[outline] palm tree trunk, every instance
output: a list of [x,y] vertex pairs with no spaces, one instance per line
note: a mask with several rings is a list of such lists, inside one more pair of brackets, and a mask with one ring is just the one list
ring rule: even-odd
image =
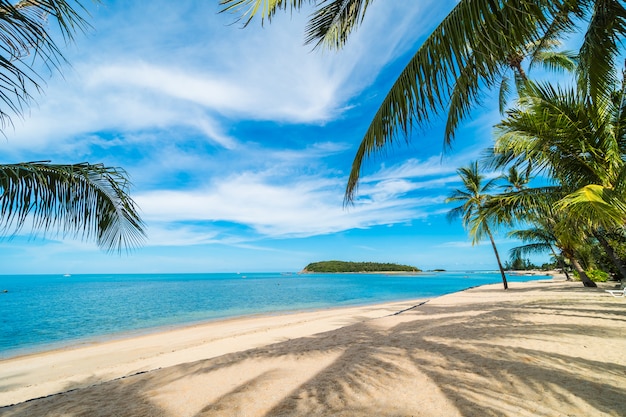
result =
[[567,271],[567,266],[562,258],[557,258],[558,260],[559,265],[560,265],[562,270],[566,277],[566,281],[572,281],[572,279]]
[[580,277],[582,282],[585,287],[597,287],[597,284],[589,279],[584,270],[581,266],[579,262],[572,256],[568,256],[568,259],[569,257],[571,263],[579,274]]
[[599,242],[611,259],[617,268],[622,278],[622,279],[626,279],[626,268],[623,263],[618,257],[613,249],[608,242],[604,237],[598,230],[594,230],[593,234]]
[[504,287],[505,290],[509,289],[508,288],[508,284],[504,270],[496,247],[495,242],[491,233],[489,229],[485,226],[486,230],[491,242],[497,261],[501,274]]
[[557,263],[561,268],[566,277],[566,281],[572,281],[571,277],[570,277],[568,271],[567,273],[566,265],[563,258],[562,251],[561,252],[561,256],[558,256],[552,245],[549,242],[550,248],[554,257],[557,262]]

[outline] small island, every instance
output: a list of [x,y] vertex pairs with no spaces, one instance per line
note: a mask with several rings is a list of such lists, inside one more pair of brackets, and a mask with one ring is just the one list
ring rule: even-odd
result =
[[303,269],[302,273],[358,273],[373,272],[377,273],[404,272],[422,272],[419,268],[412,266],[389,263],[363,262],[350,262],[333,260],[331,261],[326,261],[310,263]]

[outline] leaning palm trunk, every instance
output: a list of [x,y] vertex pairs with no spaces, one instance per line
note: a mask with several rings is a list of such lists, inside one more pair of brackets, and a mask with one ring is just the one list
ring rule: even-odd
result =
[[487,227],[486,233],[487,232],[496,257],[499,269],[501,274],[504,287],[505,290],[508,289],[508,284],[504,270],[496,247],[495,242],[491,233]]
[[567,271],[566,265],[564,261],[562,256],[558,256],[557,254],[552,247],[552,245],[550,245],[551,251],[553,256],[557,262],[557,263],[561,268],[565,276],[567,281],[572,281],[572,280]]
[[621,279],[626,279],[626,269],[624,266],[623,262],[619,259],[614,250],[609,243],[604,237],[601,232],[595,230],[593,234],[599,242],[611,259],[615,265],[621,275]]
[[567,267],[563,259],[558,258],[558,263],[561,267],[562,270],[566,277],[566,281],[572,281],[572,279],[567,271]]
[[572,265],[578,273],[582,282],[585,287],[597,287],[597,284],[590,279],[589,278],[586,274],[584,270],[578,261],[572,254],[568,253],[566,255],[570,261]]

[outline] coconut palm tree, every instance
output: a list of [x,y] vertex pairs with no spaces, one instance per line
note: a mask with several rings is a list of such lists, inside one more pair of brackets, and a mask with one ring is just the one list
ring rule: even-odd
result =
[[[615,81],[613,69],[626,33],[626,9],[622,0],[460,0],[417,50],[386,96],[365,133],[354,159],[345,195],[347,203],[352,200],[356,192],[363,160],[373,153],[383,150],[401,137],[409,141],[415,126],[426,126],[431,119],[442,112],[448,111],[448,127],[444,139],[446,145],[451,144],[456,128],[489,89],[494,88],[507,70],[518,63],[520,54],[528,44],[552,42],[579,28],[584,35],[578,54],[578,70],[580,87],[595,100]],[[371,0],[220,0],[225,10],[239,12],[247,25],[255,15],[270,20],[281,9],[298,10],[306,4],[314,5],[314,9],[306,29],[305,41],[310,44],[339,48],[344,45],[350,34],[363,20]]]
[[461,179],[463,184],[463,188],[455,190],[445,201],[448,203],[456,202],[462,204],[448,212],[448,219],[451,220],[461,217],[463,225],[468,230],[472,240],[472,244],[477,244],[486,234],[489,239],[495,254],[499,269],[501,273],[504,289],[508,289],[508,284],[491,229],[489,224],[493,221],[484,208],[491,197],[488,192],[497,186],[497,178],[491,179],[485,182],[485,177],[480,173],[478,162],[473,162],[467,167],[459,168],[457,172]]
[[[590,240],[594,235],[610,255],[613,251],[602,237],[601,231],[623,227],[626,222],[626,164],[624,158],[626,154],[626,106],[626,75],[620,87],[609,92],[603,92],[593,99],[587,91],[572,87],[562,88],[548,84],[527,83],[516,107],[508,111],[505,119],[497,125],[497,139],[493,151],[499,166],[509,163],[517,165],[532,162],[534,169],[554,181],[556,185],[538,195],[553,201],[539,218],[552,221],[551,232],[557,237],[564,255],[568,257],[581,276],[586,286],[593,286],[586,278],[576,258],[577,247],[581,247],[583,238]],[[531,209],[535,203],[524,202],[524,192],[517,192],[517,212]],[[611,256],[619,271],[625,269],[617,257]],[[508,196],[510,208],[512,198]]]
[[509,235],[531,243],[519,248],[514,248],[513,253],[519,254],[532,253],[542,250],[546,250],[553,246],[557,248],[563,256],[567,258],[578,273],[585,287],[596,287],[595,283],[588,277],[579,261],[580,251],[588,237],[588,230],[575,222],[564,213],[554,209],[555,203],[559,201],[565,193],[559,185],[554,186],[528,187],[491,196],[483,208],[484,214],[499,225],[504,224],[508,226],[519,224],[531,225],[531,229],[519,230],[513,230]]
[[623,226],[626,219],[626,187],[623,183],[626,178],[626,164],[623,159],[626,154],[626,114],[623,100],[626,95],[626,84],[619,90],[617,98],[593,101],[575,89],[563,89],[546,84],[530,83],[519,102],[519,106],[509,111],[507,117],[497,125],[497,139],[494,148],[498,152],[513,155],[517,160],[532,161],[538,170],[557,181],[565,194],[556,204],[556,209],[564,211],[578,222],[589,221],[592,228],[611,228]]
[[[96,164],[83,163],[64,165],[57,165],[46,162],[25,163],[0,165],[0,234],[12,235],[24,229],[25,225],[30,224],[34,233],[56,232],[60,234],[92,239],[102,248],[109,251],[121,251],[138,245],[144,238],[144,227],[134,203],[128,194],[130,184],[124,170]],[[15,2],[0,0],[0,98],[0,130],[11,124],[11,115],[20,115],[33,99],[32,92],[42,91],[43,78],[35,69],[41,64],[51,70],[59,70],[64,61],[60,48],[49,29],[50,21],[57,24],[65,41],[71,41],[76,32],[86,29],[88,25],[82,15],[85,11],[80,1],[52,0],[23,0]]]

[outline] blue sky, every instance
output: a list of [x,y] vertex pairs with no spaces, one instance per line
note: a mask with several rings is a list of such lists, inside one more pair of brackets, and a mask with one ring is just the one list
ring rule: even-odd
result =
[[[144,246],[127,255],[106,255],[93,243],[50,234],[34,238],[25,234],[0,241],[1,273],[108,273],[298,271],[312,261],[331,260],[393,262],[414,265],[424,269],[496,269],[495,259],[488,241],[473,247],[460,222],[448,223],[445,199],[459,184],[455,169],[478,157],[492,139],[491,126],[499,120],[495,105],[484,104],[460,130],[452,150],[443,154],[441,123],[438,119],[427,129],[415,132],[409,145],[400,144],[366,162],[355,206],[343,208],[343,194],[355,150],[388,89],[424,37],[454,5],[455,1],[376,1],[370,7],[364,22],[342,51],[314,50],[303,44],[307,12],[278,14],[270,26],[256,21],[243,30],[233,14],[218,13],[217,1],[186,1],[116,2],[104,0],[99,6],[90,5],[92,30],[63,51],[71,66],[47,77],[44,91],[22,119],[15,118],[0,146],[0,163],[51,159],[54,163],[99,162],[125,168],[134,184],[131,192],[146,223],[148,238]],[[515,244],[500,233],[497,240],[504,259]]]

